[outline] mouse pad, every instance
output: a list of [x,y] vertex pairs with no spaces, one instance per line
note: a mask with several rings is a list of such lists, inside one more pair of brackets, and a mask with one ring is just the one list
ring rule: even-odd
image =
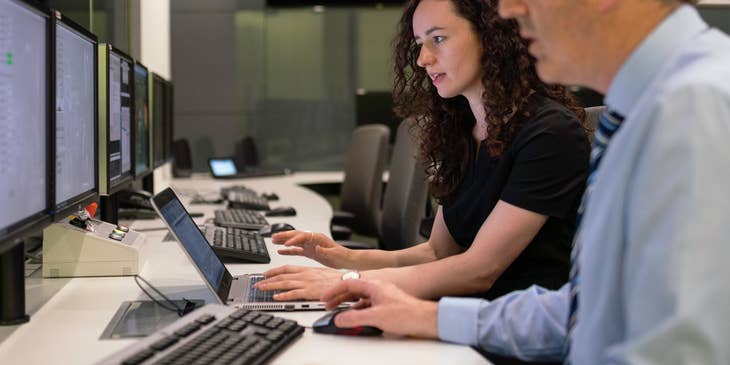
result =
[[[125,301],[120,306],[116,313],[100,337],[100,339],[110,339],[133,338],[144,337],[171,323],[180,318],[177,313],[164,309],[152,301]],[[195,304],[196,309],[206,304],[203,300],[189,300]],[[185,307],[185,301],[183,300],[171,300],[179,307]]]

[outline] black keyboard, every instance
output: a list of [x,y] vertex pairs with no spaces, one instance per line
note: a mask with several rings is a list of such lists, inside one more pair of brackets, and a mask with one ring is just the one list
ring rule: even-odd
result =
[[256,211],[244,209],[230,209],[226,210],[215,210],[215,224],[219,226],[227,227],[240,228],[252,230],[257,230],[269,224],[263,215]]
[[230,192],[240,192],[255,195],[259,194],[254,190],[243,185],[234,185],[232,186],[224,187],[220,189],[220,193],[223,198],[227,199]]
[[120,364],[124,365],[153,364],[263,364],[304,333],[304,328],[294,321],[264,313],[214,304],[209,304],[177,320],[173,323],[147,337],[104,359],[98,364]]
[[263,210],[270,210],[269,204],[267,199],[259,195],[253,194],[246,192],[232,191],[227,194],[227,199],[229,203],[229,208],[236,209]]
[[213,225],[206,225],[203,229],[203,233],[214,251],[218,256],[258,263],[270,263],[270,257],[263,238],[259,233],[237,228],[231,228],[217,227]]

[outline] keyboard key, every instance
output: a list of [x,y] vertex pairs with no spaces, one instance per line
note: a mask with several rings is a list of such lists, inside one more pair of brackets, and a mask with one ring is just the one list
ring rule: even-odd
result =
[[284,337],[285,333],[279,330],[273,330],[266,335],[266,339],[271,340],[269,341],[277,342],[281,340]]
[[167,337],[162,339],[156,342],[150,346],[150,348],[156,351],[161,351],[169,347],[177,342],[178,342],[178,338],[174,336],[169,336]]
[[143,350],[132,356],[133,357],[128,358],[121,363],[124,365],[135,365],[139,364],[143,362],[154,355],[155,353],[154,351],[150,350]]
[[186,337],[199,329],[200,329],[200,325],[194,322],[187,325],[174,332],[177,335],[181,337]]
[[272,329],[273,329],[277,328],[280,324],[284,322],[285,321],[281,318],[276,317],[274,318],[273,318],[265,324],[266,327]]
[[244,329],[247,325],[247,323],[243,321],[235,321],[235,322],[228,326],[228,328],[230,331],[239,332]]
[[215,320],[215,316],[206,314],[196,319],[196,323],[197,322],[201,324],[207,324]]
[[229,318],[235,319],[239,319],[248,314],[249,312],[249,310],[245,309],[240,309],[230,315]]
[[271,319],[273,317],[270,315],[263,314],[261,315],[253,321],[253,323],[259,325],[263,325]]

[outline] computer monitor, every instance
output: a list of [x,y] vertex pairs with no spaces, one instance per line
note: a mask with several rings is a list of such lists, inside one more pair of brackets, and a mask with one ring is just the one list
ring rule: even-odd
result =
[[135,153],[134,176],[138,179],[144,177],[152,171],[151,167],[152,163],[150,151],[151,144],[150,133],[151,135],[149,105],[149,94],[148,90],[149,82],[149,73],[147,67],[136,61],[134,68],[134,103],[135,127],[133,131],[134,149]]
[[98,87],[99,95],[99,123],[98,127],[99,151],[98,161],[99,181],[99,193],[103,195],[109,195],[122,188],[126,187],[133,179],[132,165],[134,160],[132,138],[132,124],[134,115],[132,111],[133,97],[134,61],[127,55],[109,44],[103,43],[98,45],[99,81]]
[[97,119],[97,37],[56,11],[52,31],[54,42],[53,49],[55,88],[52,88],[55,105],[52,151],[55,161],[55,177],[52,189],[53,193],[54,219],[62,219],[69,213],[80,209],[98,197],[97,160]]
[[153,144],[153,154],[154,168],[161,166],[167,161],[166,151],[169,151],[169,147],[165,147],[168,142],[167,129],[167,89],[165,80],[160,76],[153,73],[152,106]]
[[48,143],[50,138],[49,103],[49,12],[26,2],[11,0],[0,0],[0,200],[0,255],[12,248],[12,240],[41,229],[50,221],[48,214],[49,202],[48,190],[49,182]]

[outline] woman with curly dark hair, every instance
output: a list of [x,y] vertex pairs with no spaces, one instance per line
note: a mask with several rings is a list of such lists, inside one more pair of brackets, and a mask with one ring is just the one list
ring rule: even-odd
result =
[[366,271],[345,273],[327,268],[280,267],[265,273],[268,278],[257,285],[260,290],[283,290],[274,299],[283,300],[320,297],[322,292],[342,279],[354,277],[372,278],[390,282],[419,298],[435,298],[448,295],[478,295],[491,298],[536,284],[546,288],[559,288],[568,278],[570,251],[576,216],[588,172],[589,144],[583,122],[584,114],[562,86],[544,84],[536,75],[534,59],[528,54],[528,45],[521,40],[516,22],[501,19],[497,13],[497,0],[466,1],[454,0],[411,0],[405,6],[395,46],[395,81],[394,96],[400,117],[415,117],[420,141],[420,155],[427,165],[432,191],[441,203],[428,241],[400,251],[348,250],[323,235],[298,231],[283,232],[273,236],[274,242],[288,246],[279,253],[306,256],[332,267]]

